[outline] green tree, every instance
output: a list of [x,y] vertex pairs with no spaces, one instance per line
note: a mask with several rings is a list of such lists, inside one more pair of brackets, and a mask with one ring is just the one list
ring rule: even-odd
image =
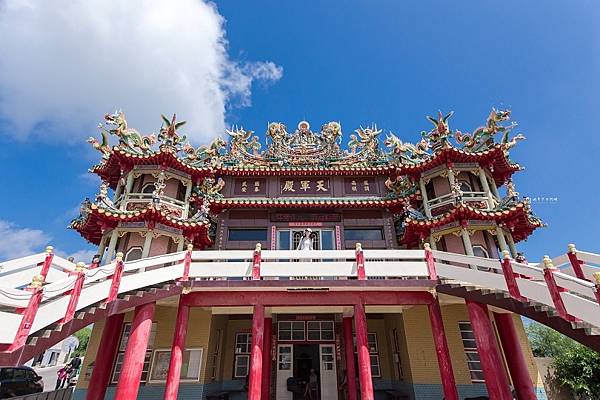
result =
[[531,322],[526,329],[535,356],[552,358],[553,380],[560,385],[569,389],[580,399],[590,400],[600,398],[600,353],[593,350],[553,330],[535,322]]
[[90,327],[86,327],[73,334],[79,340],[79,344],[76,350],[74,351],[73,356],[77,356],[81,357],[85,355],[91,334],[92,330]]

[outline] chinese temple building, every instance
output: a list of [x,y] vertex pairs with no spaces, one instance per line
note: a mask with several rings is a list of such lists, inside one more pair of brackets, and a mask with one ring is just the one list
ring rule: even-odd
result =
[[[441,277],[454,261],[467,272],[505,281],[500,266],[515,261],[526,263],[516,246],[544,224],[533,214],[528,199],[520,197],[511,178],[523,168],[509,158],[509,151],[524,136],[511,134],[510,111],[492,110],[484,125],[466,134],[449,127],[451,114],[427,117],[434,126],[414,145],[374,126],[357,129],[345,142],[340,124],[332,121],[315,130],[304,120],[291,130],[281,123],[269,123],[264,140],[240,127],[227,131],[228,140],[218,137],[206,146],[193,147],[180,132],[184,123],[164,117],[159,134],[145,136],[128,126],[122,111],[105,117],[101,138],[88,141],[101,153],[101,161],[90,170],[103,181],[95,200],[84,200],[80,216],[69,226],[99,248],[96,262],[127,266],[121,279],[138,272],[141,279],[175,270],[174,263],[185,254],[182,278],[163,278],[164,284],[148,286],[145,291],[114,292],[114,299],[130,302],[127,308],[95,322],[75,394],[77,399],[223,399],[282,400],[461,399],[486,395],[493,399],[526,399],[547,398],[520,317],[512,308],[483,301],[483,296],[495,296]],[[119,139],[117,145],[108,144],[111,137]]]

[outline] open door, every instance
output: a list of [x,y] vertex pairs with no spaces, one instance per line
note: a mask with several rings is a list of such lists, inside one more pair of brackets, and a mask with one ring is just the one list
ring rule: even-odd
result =
[[293,393],[287,390],[287,379],[293,376],[293,344],[278,345],[277,364],[276,393],[276,400],[292,400]]
[[332,344],[320,344],[320,373],[321,395],[321,400],[334,400],[338,398],[336,364],[335,353],[335,346]]

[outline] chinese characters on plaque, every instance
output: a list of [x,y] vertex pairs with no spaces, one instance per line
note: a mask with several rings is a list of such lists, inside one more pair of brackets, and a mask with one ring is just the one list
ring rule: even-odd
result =
[[324,194],[330,194],[331,190],[330,186],[330,182],[328,178],[320,177],[309,177],[297,178],[281,178],[280,183],[280,193],[285,196],[310,194],[315,195]]
[[258,195],[265,196],[267,192],[267,186],[266,179],[262,178],[250,178],[246,179],[235,179],[234,191],[235,195],[248,196]]
[[378,192],[375,179],[371,177],[355,177],[344,179],[344,193],[351,195],[377,195],[377,191]]

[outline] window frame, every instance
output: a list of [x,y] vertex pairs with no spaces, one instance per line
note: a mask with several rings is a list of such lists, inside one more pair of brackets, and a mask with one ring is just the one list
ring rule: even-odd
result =
[[[481,361],[476,342],[474,336],[472,339],[469,337],[465,337],[464,333],[469,333],[473,334],[473,331],[471,323],[467,321],[458,321],[460,338],[463,346],[463,350],[465,354],[465,359],[469,373],[470,377],[472,383],[481,383],[486,382],[481,367]],[[465,341],[472,342],[474,343],[474,347],[468,346],[465,345]],[[476,369],[472,367],[474,363],[479,363],[480,369]],[[477,374],[477,376],[481,376],[481,379],[474,377],[474,374]],[[466,326],[470,329],[462,329]],[[468,355],[477,356],[472,358]]]
[[[250,361],[252,338],[252,334],[253,333],[249,332],[240,331],[235,333],[234,361],[233,366],[233,379],[245,379],[249,373],[250,369]],[[247,346],[246,351],[238,351],[239,344],[238,338],[242,335],[247,335],[246,341],[243,342],[243,346]],[[238,374],[238,368],[242,359],[245,359],[245,368],[247,372],[244,376]]]
[[482,251],[485,256],[482,258],[490,258],[489,252],[485,246],[478,244],[474,245],[472,245],[473,252],[475,256],[480,257],[482,257],[474,253],[476,248]]
[[[305,337],[306,341],[311,342],[335,342],[335,321],[331,320],[315,320],[313,321],[306,321],[305,327],[306,333]],[[309,325],[312,323],[319,323],[319,330],[318,328],[319,335],[318,339],[311,339],[309,333],[310,330]],[[331,339],[323,339],[323,333],[324,331],[323,326],[324,323],[331,323]],[[325,330],[326,333],[330,330]],[[313,329],[312,331],[317,331]]]
[[[268,240],[269,235],[269,231],[268,227],[256,227],[252,228],[234,227],[227,227],[227,242],[249,242],[247,241],[255,242],[263,242]],[[242,231],[264,231],[264,237],[257,238],[237,239],[231,237],[232,232],[240,232]]]
[[[124,259],[125,262],[130,261],[136,261],[142,259],[143,254],[143,250],[142,246],[134,246],[127,250]],[[139,250],[140,252],[140,258],[138,258],[131,260],[128,258],[130,254],[133,250]]]
[[[153,375],[155,367],[155,361],[159,353],[171,353],[171,348],[159,348],[153,350],[148,373],[147,379],[146,383],[161,383],[166,382],[167,377],[165,375],[165,379],[153,379]],[[180,378],[180,382],[199,382],[201,377],[202,365],[204,353],[204,349],[201,347],[195,347],[191,348],[185,348],[182,353],[196,351],[200,353],[199,361],[198,365],[197,378]],[[169,363],[170,359],[171,355],[169,355]],[[167,373],[168,375],[168,368]]]
[[[385,235],[383,226],[379,226],[375,227],[343,227],[344,241],[381,241],[385,240]],[[350,231],[357,232],[363,231],[367,231],[372,232],[378,231],[380,234],[379,238],[361,237],[355,237],[353,238],[348,236],[353,236],[346,234]]]
[[[110,384],[117,384],[121,371],[118,371],[119,376],[116,376],[117,372],[117,365],[122,364],[130,335],[132,323],[130,322],[125,322],[122,326],[116,354],[113,363],[110,379]],[[139,382],[147,382],[152,361],[152,353],[158,325],[157,322],[153,321],[152,325],[144,362],[144,367],[148,362],[148,367],[146,370],[142,369],[142,376]],[[146,374],[146,379],[142,378],[145,372]],[[118,360],[121,355],[122,357],[121,361]]]
[[[302,342],[307,341],[306,328],[306,321],[288,320],[278,321],[277,330],[277,338],[278,342]],[[284,330],[290,332],[290,339],[282,339],[280,336],[282,331],[281,326],[282,323],[290,323],[290,330]],[[302,324],[302,339],[294,339],[294,332],[300,332],[300,329],[294,329],[294,324]]]

